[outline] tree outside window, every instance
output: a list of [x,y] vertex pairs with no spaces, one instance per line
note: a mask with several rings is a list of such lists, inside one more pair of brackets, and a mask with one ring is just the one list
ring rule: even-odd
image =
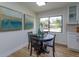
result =
[[[62,30],[61,31],[62,27],[62,16],[58,16],[54,17],[44,18],[40,18],[40,25],[43,29],[43,31],[58,32],[61,32]],[[40,29],[41,29],[41,28],[40,27]],[[49,29],[50,29],[50,30],[49,31]]]

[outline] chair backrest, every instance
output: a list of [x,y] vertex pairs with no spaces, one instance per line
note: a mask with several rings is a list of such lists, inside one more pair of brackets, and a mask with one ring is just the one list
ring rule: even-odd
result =
[[54,37],[50,39],[52,39],[52,40],[47,42],[46,44],[51,47],[55,45],[55,41],[56,35],[55,34],[51,34],[55,36]]
[[33,32],[28,32],[28,34],[33,34]]
[[55,36],[54,34],[53,43],[53,47],[55,44],[56,34]]
[[31,37],[31,46],[35,48],[38,48],[39,47],[41,43],[39,42],[38,37],[37,37],[33,35]]
[[32,40],[31,39],[31,35],[34,33],[32,32],[28,32],[28,41]]

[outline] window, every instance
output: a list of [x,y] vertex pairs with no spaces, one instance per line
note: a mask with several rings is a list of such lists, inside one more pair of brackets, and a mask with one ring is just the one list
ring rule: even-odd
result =
[[42,30],[44,31],[57,32],[62,32],[62,25],[63,27],[62,22],[62,16],[57,16],[55,17],[50,17],[44,18],[40,18],[40,29],[44,29]]
[[46,18],[40,18],[40,28],[43,28],[43,31],[48,31],[48,20],[50,19]]

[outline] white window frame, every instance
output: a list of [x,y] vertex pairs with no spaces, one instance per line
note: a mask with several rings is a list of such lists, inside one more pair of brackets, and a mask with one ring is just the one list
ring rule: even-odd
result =
[[[54,33],[59,33],[63,32],[63,16],[61,15],[57,15],[59,16],[52,16],[46,17],[42,17],[39,19],[44,18],[48,18],[49,22],[48,20],[49,23],[47,24],[50,25],[50,17],[56,17],[61,16],[61,32],[52,32]],[[50,30],[50,26],[48,26],[48,31],[46,32],[51,32]]]

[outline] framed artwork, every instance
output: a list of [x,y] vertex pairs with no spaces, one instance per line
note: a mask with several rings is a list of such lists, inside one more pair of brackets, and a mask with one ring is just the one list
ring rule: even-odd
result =
[[22,28],[22,18],[23,14],[20,12],[18,12],[14,10],[1,6],[0,7],[0,31],[10,31],[21,30]]
[[26,30],[33,29],[34,25],[33,19],[35,19],[31,16],[27,15],[24,14],[24,29]]

